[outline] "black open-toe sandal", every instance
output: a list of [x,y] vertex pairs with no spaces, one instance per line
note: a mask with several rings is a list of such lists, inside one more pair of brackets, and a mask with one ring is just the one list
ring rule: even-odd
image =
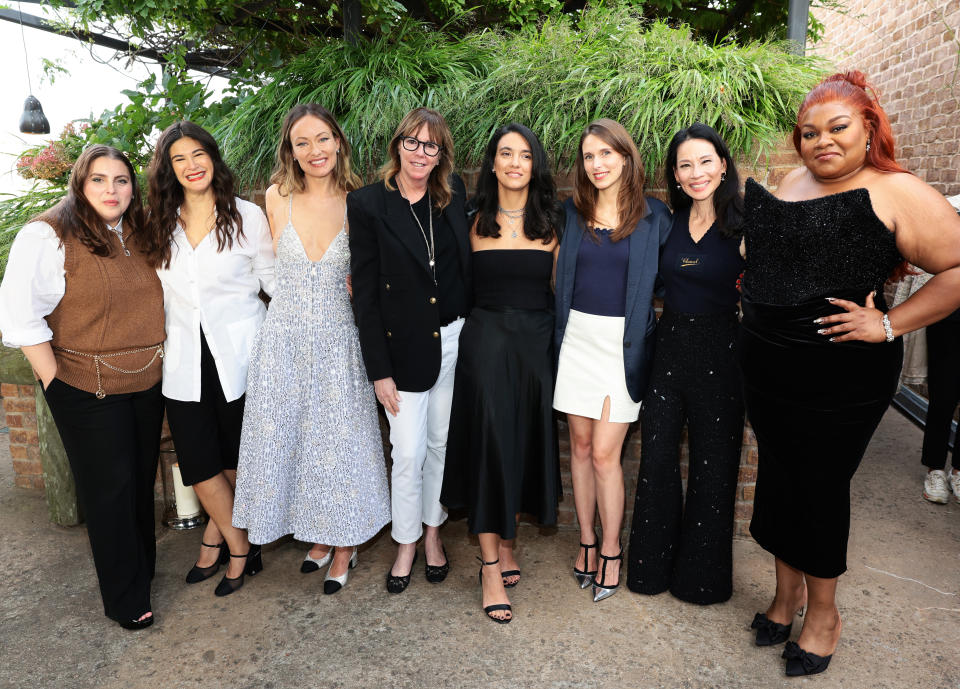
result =
[[[488,606],[483,607],[483,611],[489,619],[499,624],[508,624],[512,619],[512,608],[510,604],[493,604]],[[481,601],[482,599],[482,567],[495,565],[499,563],[499,558],[491,562],[485,562],[480,557],[476,558],[481,562],[481,567],[478,573],[478,579],[481,589]],[[507,611],[511,616],[503,618],[494,617],[491,613],[502,610]]]
[[117,620],[117,623],[124,629],[132,631],[136,631],[148,628],[155,622],[155,615],[150,614],[151,616],[143,619],[123,620],[124,621]]

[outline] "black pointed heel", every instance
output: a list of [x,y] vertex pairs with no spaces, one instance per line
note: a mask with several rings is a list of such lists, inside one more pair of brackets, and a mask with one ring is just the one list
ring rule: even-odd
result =
[[[482,608],[487,617],[491,620],[499,624],[508,624],[512,619],[512,608],[510,604],[493,604]],[[480,557],[476,558],[481,562],[481,567],[478,573],[478,579],[481,589],[481,601],[482,599],[482,580],[483,566],[492,566],[499,563],[499,558],[491,562],[485,562]],[[493,616],[491,613],[503,610],[510,614],[508,617],[500,618]]]
[[196,563],[187,574],[185,581],[189,584],[198,583],[211,577],[219,570],[220,566],[227,563],[230,556],[226,541],[223,541],[219,544],[213,545],[201,542],[202,546],[210,548],[220,548],[220,553],[216,562],[212,565],[205,567],[199,567]]
[[789,639],[792,629],[792,623],[785,625],[771,621],[764,613],[756,613],[750,628],[756,630],[755,645],[762,647],[775,645],[783,643]]
[[786,659],[785,674],[789,676],[802,676],[823,673],[828,667],[833,655],[821,656],[806,651],[794,642],[788,641],[781,657]]
[[246,555],[230,555],[231,558],[245,558],[246,562],[243,573],[239,577],[231,578],[225,575],[221,580],[214,592],[216,596],[223,597],[231,594],[243,587],[245,574],[252,576],[263,570],[262,559],[262,551],[261,546],[252,546]]

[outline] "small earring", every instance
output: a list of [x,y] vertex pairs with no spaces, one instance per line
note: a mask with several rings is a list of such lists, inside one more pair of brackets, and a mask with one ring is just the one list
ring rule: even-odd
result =
[[721,183],[725,181],[726,177],[725,172],[722,172],[720,178]]
[[337,154],[339,154],[341,149],[339,147],[336,151]]
[[495,168],[491,168],[491,172],[495,174],[496,170],[495,172]]
[[682,185],[678,183],[677,182],[676,187],[678,190],[682,189]]
[[869,138],[866,144],[866,151],[869,152],[871,148],[871,141]]

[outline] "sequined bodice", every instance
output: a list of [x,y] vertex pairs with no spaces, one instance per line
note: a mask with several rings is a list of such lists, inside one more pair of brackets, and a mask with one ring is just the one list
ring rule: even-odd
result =
[[744,236],[746,241],[746,268],[743,283],[743,297],[753,302],[782,305],[797,304],[812,298],[843,290],[882,291],[883,284],[897,265],[903,260],[896,246],[894,235],[873,212],[868,190],[861,188],[803,201],[787,202],[776,198],[750,178],[746,183]]
[[288,222],[283,230],[277,246],[276,279],[276,288],[269,311],[276,317],[291,318],[321,318],[325,321],[352,321],[352,313],[345,280],[350,268],[350,256],[346,226],[346,218],[344,224],[322,256],[319,261],[310,261],[292,222]]

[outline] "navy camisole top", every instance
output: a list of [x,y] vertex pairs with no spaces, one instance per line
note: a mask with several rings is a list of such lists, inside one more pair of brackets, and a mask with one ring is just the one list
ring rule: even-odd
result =
[[596,233],[600,242],[594,242],[587,231],[583,235],[578,251],[571,308],[584,313],[603,316],[624,317],[626,302],[626,287],[629,258],[629,243],[632,235],[617,242],[611,242],[610,237],[612,230],[597,228]]

